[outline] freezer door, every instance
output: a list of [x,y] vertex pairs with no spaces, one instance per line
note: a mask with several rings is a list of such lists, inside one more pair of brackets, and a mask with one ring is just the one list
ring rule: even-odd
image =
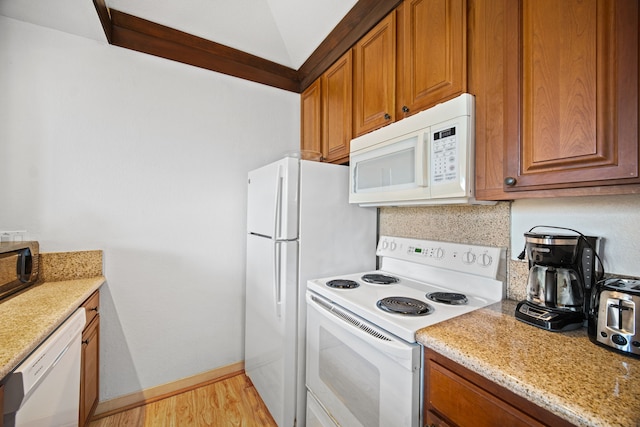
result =
[[248,191],[247,224],[249,233],[265,236],[279,240],[290,240],[298,238],[298,192],[299,160],[288,157],[252,171],[248,175]]
[[297,241],[281,242],[249,234],[247,242],[246,304],[245,335],[245,371],[252,381],[278,426],[293,426],[296,415],[296,358],[297,312]]

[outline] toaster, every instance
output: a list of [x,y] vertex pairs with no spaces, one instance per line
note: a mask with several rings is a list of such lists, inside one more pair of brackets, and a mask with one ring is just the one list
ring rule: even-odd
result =
[[640,280],[634,279],[626,279],[612,278],[603,280],[596,285],[596,291],[593,296],[589,319],[588,330],[590,339],[597,344],[640,358],[640,306]]

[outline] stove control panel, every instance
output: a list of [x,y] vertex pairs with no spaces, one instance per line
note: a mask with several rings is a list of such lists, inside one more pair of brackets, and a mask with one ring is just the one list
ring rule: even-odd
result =
[[413,262],[493,278],[497,278],[499,266],[506,261],[506,248],[445,242],[385,236],[380,236],[376,254],[382,257],[391,258]]

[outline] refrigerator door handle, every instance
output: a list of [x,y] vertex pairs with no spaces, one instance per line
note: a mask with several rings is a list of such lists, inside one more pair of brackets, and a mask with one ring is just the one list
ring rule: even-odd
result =
[[281,235],[282,209],[283,186],[284,184],[283,169],[282,165],[279,165],[276,180],[275,208],[274,217],[274,228],[273,237],[276,241],[280,239]]
[[278,318],[282,317],[281,316],[282,299],[281,298],[281,287],[280,285],[282,276],[281,271],[281,241],[274,241],[274,267],[273,269],[274,275],[273,279],[274,289],[275,311]]

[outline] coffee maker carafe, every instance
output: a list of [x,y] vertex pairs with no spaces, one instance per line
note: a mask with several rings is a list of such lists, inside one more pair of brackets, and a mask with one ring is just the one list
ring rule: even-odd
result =
[[596,249],[599,238],[580,235],[544,234],[528,232],[525,236],[525,252],[528,259],[529,272],[526,290],[526,300],[519,303],[516,309],[515,317],[522,321],[550,331],[564,331],[580,328],[585,323],[590,304],[591,289],[595,283]]

